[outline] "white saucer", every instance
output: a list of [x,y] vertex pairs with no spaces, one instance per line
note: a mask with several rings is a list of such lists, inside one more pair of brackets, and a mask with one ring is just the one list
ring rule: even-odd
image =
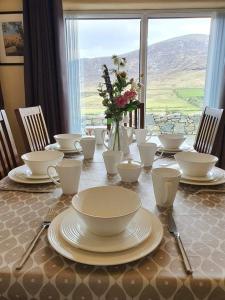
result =
[[[23,166],[20,166],[11,170],[8,174],[8,177],[12,180],[19,183],[33,184],[48,183],[53,181],[51,179],[47,177],[43,178],[35,178],[35,179],[28,176],[27,175],[27,171],[29,171],[29,170],[26,165],[21,165]],[[56,180],[58,180],[58,177],[55,177]]]
[[[199,182],[199,185],[210,185],[211,182],[211,185],[220,184],[221,180],[223,184],[223,180],[225,177],[225,172],[223,169],[216,167],[215,166],[209,174],[208,172],[208,175],[204,177],[199,177],[189,176],[182,174],[181,176],[180,182],[185,183],[189,183],[191,184],[196,183],[197,186]],[[176,163],[170,167],[178,170],[182,173],[182,172],[178,164]]]
[[[20,174],[28,179],[37,180],[41,179],[39,180],[44,179],[49,179],[49,176],[47,174],[43,175],[33,175],[29,169],[27,169],[24,174],[22,174],[24,173]],[[55,171],[54,174],[51,174],[53,178],[54,177],[58,177],[58,175]]]
[[45,150],[56,150],[61,151],[65,153],[79,153],[83,150],[81,148],[79,149],[64,149],[60,147],[58,143],[54,143],[54,144],[47,145],[45,148]]
[[[225,183],[225,172],[224,170],[217,167],[214,167],[211,172],[211,178],[209,174],[208,180],[207,177],[184,177],[183,175],[180,181],[182,183],[194,185],[203,185],[207,186],[214,185],[219,185]],[[202,179],[204,180],[201,180]]]
[[142,242],[147,239],[151,232],[151,216],[149,212],[145,209],[141,207],[132,220],[129,224],[125,231],[120,234],[108,237],[99,236],[94,234],[89,231],[79,218],[75,210],[74,209],[68,210],[66,215],[63,217],[62,222],[60,227],[60,231],[64,239],[70,244],[75,247],[85,250],[97,252],[114,252],[126,250],[136,246]]
[[65,257],[73,261],[86,264],[99,266],[114,265],[126,263],[137,260],[147,255],[156,249],[159,245],[162,239],[163,235],[163,227],[158,217],[150,212],[149,213],[151,217],[152,231],[150,235],[146,240],[136,247],[131,248],[127,250],[117,252],[105,253],[91,252],[77,248],[72,246],[63,239],[60,233],[60,226],[61,222],[64,217],[68,212],[66,210],[60,214],[52,221],[50,226],[48,230],[48,238],[49,242],[54,249],[60,254]]
[[211,172],[206,175],[208,176],[200,177],[196,177],[190,176],[183,174],[182,173],[182,177],[181,175],[182,179],[195,181],[202,181],[200,182],[204,181],[207,182],[212,181],[217,179],[222,178],[223,174],[222,173],[219,177],[218,175],[220,175],[215,173],[215,172]]
[[163,146],[159,146],[158,151],[158,152],[171,153],[176,153],[185,151],[189,151],[193,148],[190,146],[186,145],[182,145],[178,148],[174,149],[168,148],[164,148]]

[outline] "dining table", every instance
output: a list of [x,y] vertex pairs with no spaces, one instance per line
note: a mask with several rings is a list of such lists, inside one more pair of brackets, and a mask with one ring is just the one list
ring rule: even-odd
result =
[[[111,176],[107,175],[102,156],[104,146],[96,146],[93,160],[84,160],[81,152],[66,159],[77,159],[83,161],[79,191],[96,186],[121,186],[134,191],[140,196],[143,207],[149,210],[159,218],[163,226],[163,238],[156,250],[137,260],[122,264],[100,266],[81,263],[67,259],[55,251],[48,242],[47,229],[42,235],[22,269],[16,270],[17,263],[37,231],[48,212],[49,208],[53,208],[58,215],[71,205],[72,195],[63,195],[61,189],[52,184],[44,185],[35,185],[33,193],[32,190],[33,186],[27,186],[30,192],[26,192],[26,186],[12,181],[7,176],[0,181],[0,187],[9,187],[8,190],[0,190],[0,300],[10,299],[15,300],[35,299],[50,300],[90,300],[94,299],[121,300],[129,299],[152,300],[166,299],[185,300],[203,299],[212,300],[225,300],[225,193],[213,191],[203,191],[204,187],[184,184],[180,183],[173,206],[173,214],[193,270],[193,274],[187,274],[175,240],[168,229],[168,210],[156,207],[151,176],[151,168],[143,169],[138,181],[134,183],[122,183],[119,175]],[[133,142],[130,146],[130,158],[140,161],[137,144]],[[162,157],[153,163],[153,168],[164,164],[173,162],[173,158]],[[224,185],[210,187],[207,189],[225,189]],[[104,203],[107,207],[107,198]]]

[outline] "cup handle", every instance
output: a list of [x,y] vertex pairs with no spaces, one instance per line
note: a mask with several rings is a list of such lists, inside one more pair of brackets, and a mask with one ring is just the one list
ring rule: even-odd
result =
[[55,180],[52,176],[49,171],[50,171],[50,168],[54,168],[54,170],[56,170],[55,166],[48,166],[47,171],[47,173],[49,177],[55,185],[60,186],[61,186],[61,184]]
[[[81,147],[82,148],[79,141],[74,141],[74,146],[76,151],[80,151],[79,148]],[[77,143],[79,146],[80,147],[77,147]]]

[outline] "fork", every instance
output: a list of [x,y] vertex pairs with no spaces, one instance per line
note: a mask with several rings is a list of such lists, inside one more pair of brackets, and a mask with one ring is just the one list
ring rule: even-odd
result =
[[16,267],[16,270],[18,270],[22,269],[23,266],[29,257],[39,238],[45,229],[47,229],[52,221],[56,214],[55,209],[50,208],[47,215],[41,225],[39,230],[38,230],[36,234],[22,256]]

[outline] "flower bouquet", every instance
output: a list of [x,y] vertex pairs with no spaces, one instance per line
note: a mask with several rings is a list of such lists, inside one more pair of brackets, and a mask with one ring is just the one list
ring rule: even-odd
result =
[[[99,94],[103,99],[102,103],[106,108],[105,113],[105,117],[107,120],[107,124],[111,124],[114,131],[114,136],[112,148],[114,150],[121,150],[120,131],[120,123],[127,114],[127,113],[137,109],[140,104],[138,97],[141,86],[140,82],[135,81],[133,78],[129,79],[126,71],[120,69],[125,67],[127,62],[125,58],[120,57],[116,55],[112,55],[112,60],[115,68],[109,71],[107,66],[103,64],[103,73],[102,78],[104,78],[104,83],[100,83],[98,90]],[[110,72],[114,79],[112,82],[109,73]]]

